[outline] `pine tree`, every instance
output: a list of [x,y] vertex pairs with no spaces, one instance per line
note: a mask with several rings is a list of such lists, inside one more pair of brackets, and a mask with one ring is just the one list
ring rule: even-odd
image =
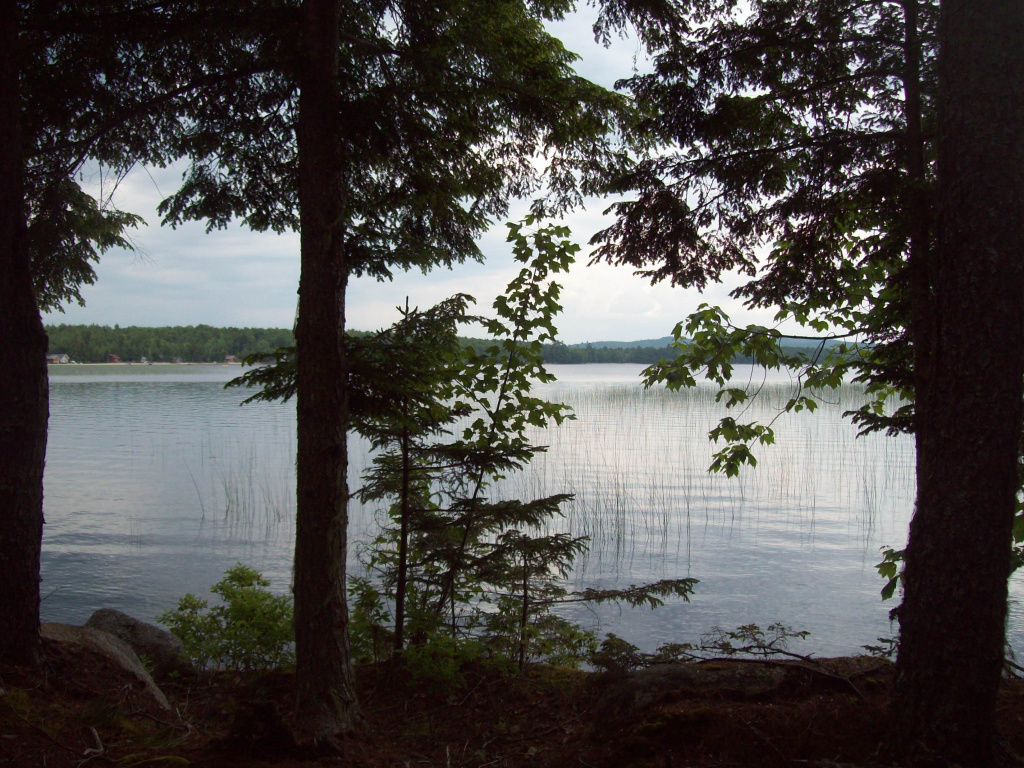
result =
[[[437,644],[452,648],[481,637],[489,654],[506,659],[521,670],[529,658],[582,656],[593,638],[551,612],[557,604],[582,601],[658,605],[667,594],[687,598],[696,582],[692,579],[673,580],[622,590],[571,592],[563,584],[576,557],[587,550],[587,538],[543,531],[573,497],[562,493],[526,500],[495,498],[500,480],[522,470],[544,447],[532,442],[531,430],[561,423],[571,416],[567,408],[532,395],[533,383],[553,381],[543,364],[542,346],[556,337],[559,286],[551,277],[567,269],[578,246],[569,242],[565,227],[541,227],[528,232],[532,217],[524,225],[510,225],[509,241],[523,268],[494,303],[495,317],[478,319],[495,341],[481,352],[460,345],[455,324],[465,319],[465,297],[459,296],[424,313],[409,312],[389,331],[357,343],[356,350],[365,349],[387,383],[358,387],[373,394],[369,403],[380,403],[354,422],[379,450],[360,496],[364,501],[389,500],[390,523],[367,549],[368,564],[380,577],[385,595],[394,602],[394,650],[401,653],[407,636],[412,645]],[[376,607],[380,601],[364,601],[370,584],[358,583],[359,602]],[[373,621],[379,627],[384,616],[375,614]]]

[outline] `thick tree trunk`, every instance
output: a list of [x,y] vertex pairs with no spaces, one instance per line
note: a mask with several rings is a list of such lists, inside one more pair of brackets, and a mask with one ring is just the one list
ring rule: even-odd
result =
[[39,576],[43,518],[43,473],[47,434],[48,406],[48,385],[45,355],[47,342],[33,290],[27,245],[23,185],[23,161],[19,125],[20,110],[17,3],[13,0],[2,0],[0,11],[0,219],[0,411],[0,621],[0,659],[7,662],[35,665],[39,663]]
[[893,703],[897,756],[908,762],[989,766],[995,763],[995,701],[1003,658],[1004,630],[1024,386],[1024,45],[1024,5],[1018,0],[958,0],[942,4],[940,33],[939,194],[936,300],[937,320],[934,339],[915,338],[915,344],[933,344],[930,376],[918,394],[918,501],[907,546],[903,604],[900,609],[901,641]]
[[359,716],[350,659],[346,597],[347,459],[347,384],[344,345],[344,308],[347,273],[344,249],[344,231],[340,224],[343,201],[338,83],[339,3],[335,0],[305,0],[298,136],[301,243],[301,272],[296,333],[298,437],[297,470],[297,520],[295,556],[296,700],[296,736],[299,742],[315,746],[333,746],[337,737],[355,729]]

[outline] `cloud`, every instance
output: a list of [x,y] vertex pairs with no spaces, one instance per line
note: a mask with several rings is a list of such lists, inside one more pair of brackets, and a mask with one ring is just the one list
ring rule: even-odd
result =
[[574,66],[580,75],[601,86],[611,89],[618,80],[630,77],[637,72],[649,71],[650,63],[639,41],[632,37],[613,37],[612,44],[607,47],[595,41],[592,28],[597,16],[597,9],[588,5],[566,16],[565,20],[548,23],[546,28],[562,41],[566,49],[581,57]]
[[[118,207],[144,216],[149,224],[132,235],[138,253],[113,251],[103,256],[97,268],[98,284],[82,288],[86,307],[69,306],[65,314],[48,314],[46,322],[136,325],[193,325],[289,327],[293,324],[299,275],[299,237],[293,233],[282,235],[254,233],[238,225],[207,234],[203,224],[191,223],[174,229],[160,226],[156,210],[158,203],[178,187],[185,165],[179,164],[164,168],[138,168],[119,184],[113,196]],[[602,213],[609,202],[594,199],[564,219],[583,249],[572,271],[561,277],[564,310],[557,323],[565,342],[653,338],[665,335],[702,301],[728,304],[744,323],[759,315],[743,311],[727,294],[739,281],[713,287],[703,296],[664,285],[652,286],[627,268],[604,265],[586,266],[591,250],[587,242],[611,220]],[[505,223],[499,222],[478,241],[487,261],[483,264],[467,263],[454,268],[395,275],[393,282],[381,283],[365,279],[352,280],[347,300],[347,321],[351,328],[371,329],[389,326],[397,317],[396,305],[409,302],[424,308],[456,293],[467,293],[478,298],[477,310],[484,313],[518,269],[505,242]],[[581,75],[607,87],[647,65],[635,40],[616,40],[609,49],[595,43],[590,29],[597,11],[589,7],[549,26],[568,48],[583,56],[576,66]],[[110,182],[93,169],[82,178],[87,185],[110,192]],[[526,213],[526,202],[514,203],[509,218],[516,221]]]

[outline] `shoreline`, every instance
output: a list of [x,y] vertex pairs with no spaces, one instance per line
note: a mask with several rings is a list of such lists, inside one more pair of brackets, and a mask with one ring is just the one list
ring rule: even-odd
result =
[[159,362],[145,362],[89,363],[47,363],[48,368],[57,368],[55,369],[90,367],[143,367],[158,366],[162,367],[181,366],[213,366],[228,367],[232,366],[243,367],[242,362],[170,362],[163,361]]

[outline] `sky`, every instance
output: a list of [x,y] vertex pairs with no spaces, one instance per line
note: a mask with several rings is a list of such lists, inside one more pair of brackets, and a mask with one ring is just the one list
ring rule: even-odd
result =
[[[95,285],[83,287],[84,308],[73,304],[43,317],[46,323],[155,326],[196,325],[291,328],[296,308],[299,273],[299,235],[251,232],[239,225],[207,234],[203,223],[191,223],[174,229],[160,225],[155,208],[180,182],[183,166],[164,168],[136,168],[118,187],[113,199],[118,208],[142,215],[148,223],[131,234],[137,251],[112,250],[101,256]],[[771,323],[770,313],[747,311],[728,294],[742,279],[727,276],[723,284],[709,286],[704,294],[663,284],[654,286],[625,267],[589,265],[589,238],[612,221],[603,213],[610,201],[592,198],[562,221],[582,248],[570,273],[561,276],[563,313],[556,319],[560,340],[568,344],[599,341],[653,339],[669,335],[674,327],[703,302],[722,305],[737,323]],[[351,281],[347,298],[347,324],[350,329],[371,330],[385,327],[397,320],[397,306],[406,302],[424,309],[456,293],[467,293],[477,298],[476,310],[483,313],[518,270],[505,241],[505,222],[498,222],[479,240],[485,263],[466,263],[448,271],[397,273],[393,281],[381,283],[365,277]],[[595,9],[585,8],[566,20],[550,25],[553,33],[582,58],[576,63],[579,74],[607,88],[645,66],[643,52],[634,39],[618,39],[608,49],[594,42],[591,30]],[[514,203],[508,219],[515,221],[527,212],[527,200]],[[85,184],[99,185],[98,176],[85,176]]]

